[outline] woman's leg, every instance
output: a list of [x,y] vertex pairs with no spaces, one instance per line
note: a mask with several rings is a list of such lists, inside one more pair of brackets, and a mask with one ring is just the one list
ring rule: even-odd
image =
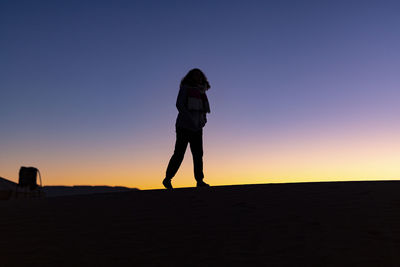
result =
[[182,163],[189,139],[185,130],[181,129],[176,129],[176,140],[174,152],[169,162],[166,172],[166,178],[164,179],[170,180],[174,177],[179,168],[181,164]]
[[194,170],[194,175],[197,182],[202,181],[204,177],[203,170],[203,145],[202,134],[202,130],[195,132],[191,132],[190,141],[189,139],[190,145],[190,146],[193,158]]

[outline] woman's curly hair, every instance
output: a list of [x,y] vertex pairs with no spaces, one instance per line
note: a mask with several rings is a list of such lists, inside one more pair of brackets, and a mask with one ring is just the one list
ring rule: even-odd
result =
[[[203,72],[199,69],[197,68],[193,68],[195,69],[191,69],[184,77],[181,81],[181,86],[184,85],[195,86],[204,85],[207,91],[210,87],[210,85],[207,78]],[[198,77],[199,77],[200,75],[200,82],[195,78]]]

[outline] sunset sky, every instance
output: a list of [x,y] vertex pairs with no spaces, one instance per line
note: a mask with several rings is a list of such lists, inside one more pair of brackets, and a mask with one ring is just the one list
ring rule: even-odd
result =
[[[212,185],[314,181],[379,180],[400,179],[400,1],[297,1],[17,1],[0,1],[0,176],[17,182],[19,166],[34,166],[40,169],[45,185],[119,185],[143,189],[160,188],[175,140],[176,99],[181,78],[192,68],[200,67],[208,77],[211,87],[208,93],[211,109],[204,132],[204,180]],[[192,157],[188,148],[182,167],[172,182],[175,187],[194,186]]]

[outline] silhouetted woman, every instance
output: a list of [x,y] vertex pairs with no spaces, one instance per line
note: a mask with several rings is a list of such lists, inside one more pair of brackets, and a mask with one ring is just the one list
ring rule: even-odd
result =
[[193,156],[194,171],[194,175],[197,182],[197,187],[203,187],[210,186],[203,181],[204,176],[203,171],[203,159],[202,130],[207,121],[206,117],[206,113],[210,113],[209,103],[207,98],[206,91],[211,87],[204,73],[199,69],[196,68],[189,71],[181,81],[179,93],[177,99],[176,106],[179,112],[176,122],[176,140],[174,153],[171,158],[166,171],[166,176],[162,184],[168,189],[172,189],[171,180],[175,175],[181,165],[188,143],[190,144],[190,148]]

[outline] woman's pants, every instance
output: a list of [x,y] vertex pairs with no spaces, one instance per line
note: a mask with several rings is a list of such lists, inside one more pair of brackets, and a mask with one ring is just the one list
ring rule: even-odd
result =
[[196,131],[192,131],[185,129],[176,128],[176,142],[175,146],[174,153],[169,162],[166,173],[166,179],[172,179],[175,175],[179,168],[183,160],[184,156],[188,143],[190,144],[190,148],[193,156],[194,172],[195,179],[198,181],[202,181],[204,177],[203,170],[203,161],[202,159],[203,155],[202,134],[202,130]]

